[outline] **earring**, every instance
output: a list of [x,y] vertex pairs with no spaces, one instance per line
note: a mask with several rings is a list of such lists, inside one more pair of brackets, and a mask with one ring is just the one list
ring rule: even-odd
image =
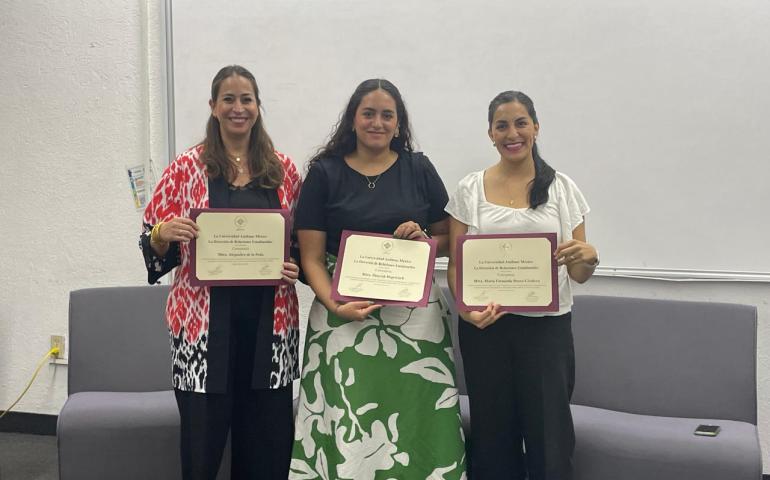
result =
[[356,130],[355,131],[355,127],[354,125],[351,129],[351,130],[354,134]]
[[492,144],[493,147],[496,147],[496,142],[493,141]]
[[399,136],[399,132],[397,129],[394,135],[394,138],[398,138]]

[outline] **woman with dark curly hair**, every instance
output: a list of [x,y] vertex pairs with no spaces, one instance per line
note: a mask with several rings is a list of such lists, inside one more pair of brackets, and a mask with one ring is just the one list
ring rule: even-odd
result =
[[370,79],[357,86],[328,143],[311,161],[297,211],[295,226],[299,240],[303,271],[316,296],[310,310],[290,479],[325,478],[365,480],[377,478],[433,478],[460,479],[465,477],[465,459],[446,303],[434,286],[426,308],[383,306],[367,301],[336,302],[331,296],[331,280],[343,230],[391,234],[398,239],[418,239],[430,234],[438,241],[440,254],[446,254],[447,238],[446,190],[433,165],[424,154],[413,152],[408,115],[399,91],[388,80]]

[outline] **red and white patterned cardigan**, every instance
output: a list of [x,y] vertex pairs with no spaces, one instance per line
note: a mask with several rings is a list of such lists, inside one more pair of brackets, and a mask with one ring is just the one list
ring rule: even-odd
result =
[[[179,243],[178,265],[166,306],[166,319],[171,338],[173,382],[174,389],[206,393],[206,364],[210,305],[210,287],[198,287],[190,285],[190,246],[186,243]],[[198,145],[182,153],[164,172],[144,213],[143,222],[142,244],[150,283],[154,283],[177,263],[176,259],[157,257],[149,247],[149,235],[153,225],[161,221],[167,221],[174,217],[189,217],[191,208],[209,208],[208,178],[204,166],[199,159],[203,146]],[[275,288],[273,325],[272,362],[269,383],[269,388],[279,388],[287,385],[299,376],[298,353],[299,336],[298,329],[298,302],[294,286],[283,284]],[[287,209],[293,214],[299,196],[301,177],[289,156],[275,151],[284,168],[284,182],[276,190],[282,208]]]

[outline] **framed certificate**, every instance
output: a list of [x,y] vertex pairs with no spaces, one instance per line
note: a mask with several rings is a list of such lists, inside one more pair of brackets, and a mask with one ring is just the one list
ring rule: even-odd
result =
[[428,302],[437,247],[437,242],[432,239],[406,240],[393,238],[392,235],[358,232],[345,230],[342,233],[336,268],[332,280],[332,299],[339,301],[371,300],[383,305],[419,306],[424,307]]
[[199,237],[191,241],[191,285],[202,286],[277,285],[281,283],[283,263],[289,256],[290,222],[289,210],[267,209],[191,209],[191,218],[199,227]]
[[511,312],[551,312],[559,310],[557,263],[554,254],[557,242],[555,233],[524,234],[463,235],[459,237],[456,247],[456,302],[458,309],[482,311],[491,301],[502,305],[501,310]]

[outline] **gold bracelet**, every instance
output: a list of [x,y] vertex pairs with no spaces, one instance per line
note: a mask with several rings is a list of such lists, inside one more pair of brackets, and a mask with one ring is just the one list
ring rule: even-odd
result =
[[158,245],[165,245],[169,242],[165,242],[160,239],[160,235],[159,231],[164,222],[161,221],[154,225],[151,231],[150,237],[150,241]]

